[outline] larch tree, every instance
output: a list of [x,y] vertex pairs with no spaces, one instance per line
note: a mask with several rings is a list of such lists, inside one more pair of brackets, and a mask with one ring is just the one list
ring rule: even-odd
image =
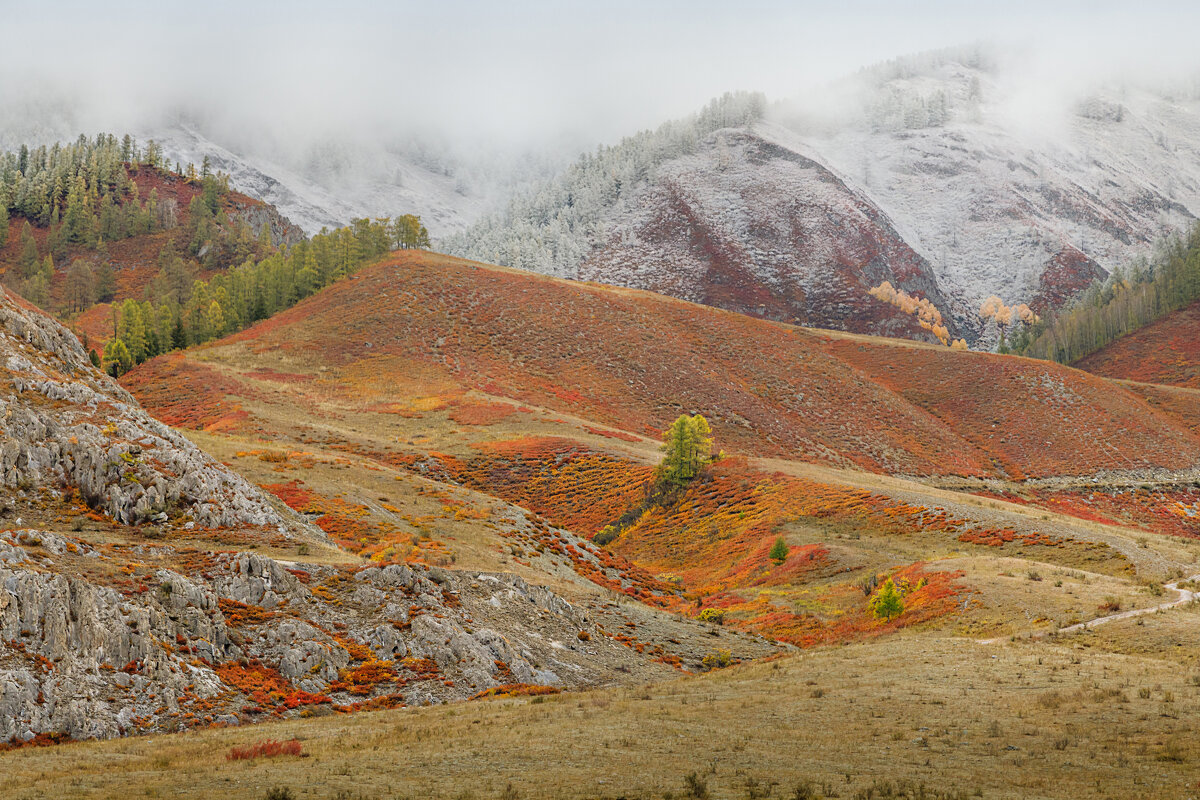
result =
[[769,558],[777,563],[782,563],[788,559],[790,549],[783,536],[778,536],[768,554]]
[[18,265],[23,276],[27,278],[33,277],[39,269],[40,265],[37,245],[32,233],[32,228],[27,220],[22,227],[21,235],[20,254],[18,258]]
[[881,585],[876,593],[868,603],[875,617],[889,621],[903,612],[904,606],[902,595],[893,580],[890,578]]
[[664,442],[662,446],[664,457],[658,468],[658,479],[668,486],[682,487],[695,478],[712,459],[713,438],[710,426],[702,415],[691,416],[684,414],[677,418],[664,433]]
[[106,371],[114,377],[119,377],[133,367],[133,360],[124,342],[118,338],[110,339],[104,348],[103,361]]

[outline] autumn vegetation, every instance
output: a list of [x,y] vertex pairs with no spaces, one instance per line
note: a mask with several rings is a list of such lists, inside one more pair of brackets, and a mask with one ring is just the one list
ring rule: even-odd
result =
[[[629,613],[559,643],[576,650],[614,643],[669,670],[716,673],[687,679],[646,718],[688,736],[676,716],[712,730],[740,718],[705,701],[753,673],[772,713],[818,715],[862,747],[912,748],[911,776],[930,779],[925,761],[966,767],[1018,753],[1043,770],[1070,760],[1103,769],[1072,743],[1055,750],[1048,730],[1058,719],[1035,695],[1052,683],[1079,726],[1134,763],[1159,763],[1105,732],[1116,717],[1092,696],[1132,681],[1137,629],[1120,641],[1121,658],[1092,669],[1054,631],[1119,609],[1147,608],[1157,564],[1189,565],[1200,499],[1190,486],[1092,484],[1097,474],[1183,470],[1200,458],[1199,420],[1179,392],[1155,395],[1059,364],[788,327],[635,292],[552,280],[422,252],[388,254],[262,321],[198,348],[149,359],[121,379],[155,414],[182,427],[323,531],[352,564],[308,584],[315,600],[331,608],[354,602],[354,572],[369,565],[424,563],[460,568],[468,552],[478,581],[509,570],[546,582],[589,613]],[[256,717],[282,720],[309,711],[311,727],[271,731],[279,739],[325,725],[318,715],[342,714],[401,706],[419,680],[446,680],[427,659],[375,657],[348,632],[330,630],[351,656],[326,695],[303,696],[278,684],[274,665],[249,662],[222,667]],[[627,713],[608,734],[588,733],[598,750],[638,759],[629,709],[604,694],[573,695],[503,677],[496,687],[479,687],[469,711],[437,708],[439,731],[522,715],[567,707],[575,719],[607,720],[609,701]],[[735,637],[762,637],[806,650],[802,658],[739,664]],[[704,643],[684,658],[654,626],[662,614],[695,626]],[[1130,722],[1121,735],[1155,753],[1169,735],[1155,702],[1144,726]],[[226,602],[221,609],[239,632],[250,636],[285,608],[236,607]],[[820,780],[875,790],[855,766],[813,767]],[[425,747],[401,728],[373,733],[368,747]],[[1004,749],[1013,730],[1022,749],[1044,739],[1046,759]],[[745,776],[721,773],[704,779],[739,795]],[[327,753],[305,738],[306,770]],[[749,729],[719,752],[742,754]],[[122,589],[136,591],[151,573],[139,570]],[[1012,667],[989,681],[994,655]],[[1163,625],[1179,610],[1146,618],[1147,627]],[[234,739],[221,739],[213,758],[222,760]],[[416,513],[416,502],[439,505],[439,513]],[[1004,706],[984,711],[980,696]]]
[[[1174,414],[1162,413],[1133,391],[1058,365],[803,330],[642,293],[563,282],[430,254],[398,253],[225,340],[251,354],[319,363],[343,376],[332,390],[352,395],[381,392],[384,376],[412,373],[440,386],[438,394],[476,392],[517,405],[582,416],[592,424],[642,437],[656,437],[686,409],[704,409],[709,424],[723,431],[721,445],[727,452],[798,459],[883,473],[1019,479],[1130,468],[1180,469],[1200,458],[1200,438]],[[536,312],[547,306],[563,311],[550,317]]]

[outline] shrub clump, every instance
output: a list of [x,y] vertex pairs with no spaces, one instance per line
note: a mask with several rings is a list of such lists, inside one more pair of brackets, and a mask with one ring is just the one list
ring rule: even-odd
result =
[[234,746],[226,755],[227,760],[250,760],[260,758],[276,757],[285,755],[298,756],[302,754],[301,744],[298,740],[294,739],[289,741],[265,740],[254,744],[241,747]]

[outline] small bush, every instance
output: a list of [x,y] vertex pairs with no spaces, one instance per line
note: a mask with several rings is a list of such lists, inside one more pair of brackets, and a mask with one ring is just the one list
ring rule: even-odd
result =
[[808,781],[802,781],[794,786],[791,796],[792,800],[816,800],[818,796],[813,784]]
[[295,795],[288,787],[278,786],[268,790],[264,796],[264,800],[295,800]]
[[731,651],[727,649],[722,649],[704,656],[702,660],[702,665],[705,669],[710,670],[724,668],[730,666],[732,659]]
[[684,796],[696,800],[707,800],[709,797],[708,783],[695,772],[693,772],[684,777],[685,792]]
[[1165,762],[1181,763],[1186,760],[1185,754],[1183,748],[1177,739],[1173,738],[1165,743],[1157,756],[1157,760]]
[[619,530],[613,525],[608,525],[594,535],[592,541],[599,546],[605,546],[609,544],[617,538],[619,534]]
[[241,747],[234,746],[226,755],[227,760],[249,760],[266,757],[267,758],[287,755],[298,756],[302,754],[301,744],[298,740],[294,739],[289,741],[265,740],[254,744]]
[[708,608],[701,611],[698,618],[702,622],[711,622],[718,625],[722,625],[725,617],[725,611],[721,609]]

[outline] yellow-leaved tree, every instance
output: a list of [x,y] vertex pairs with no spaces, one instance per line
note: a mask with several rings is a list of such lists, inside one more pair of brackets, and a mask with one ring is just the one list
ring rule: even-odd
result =
[[664,433],[664,442],[661,448],[665,455],[658,469],[658,480],[663,484],[674,487],[682,487],[693,479],[713,460],[712,449],[713,445],[712,432],[707,420],[701,415],[690,416],[685,413],[676,419]]

